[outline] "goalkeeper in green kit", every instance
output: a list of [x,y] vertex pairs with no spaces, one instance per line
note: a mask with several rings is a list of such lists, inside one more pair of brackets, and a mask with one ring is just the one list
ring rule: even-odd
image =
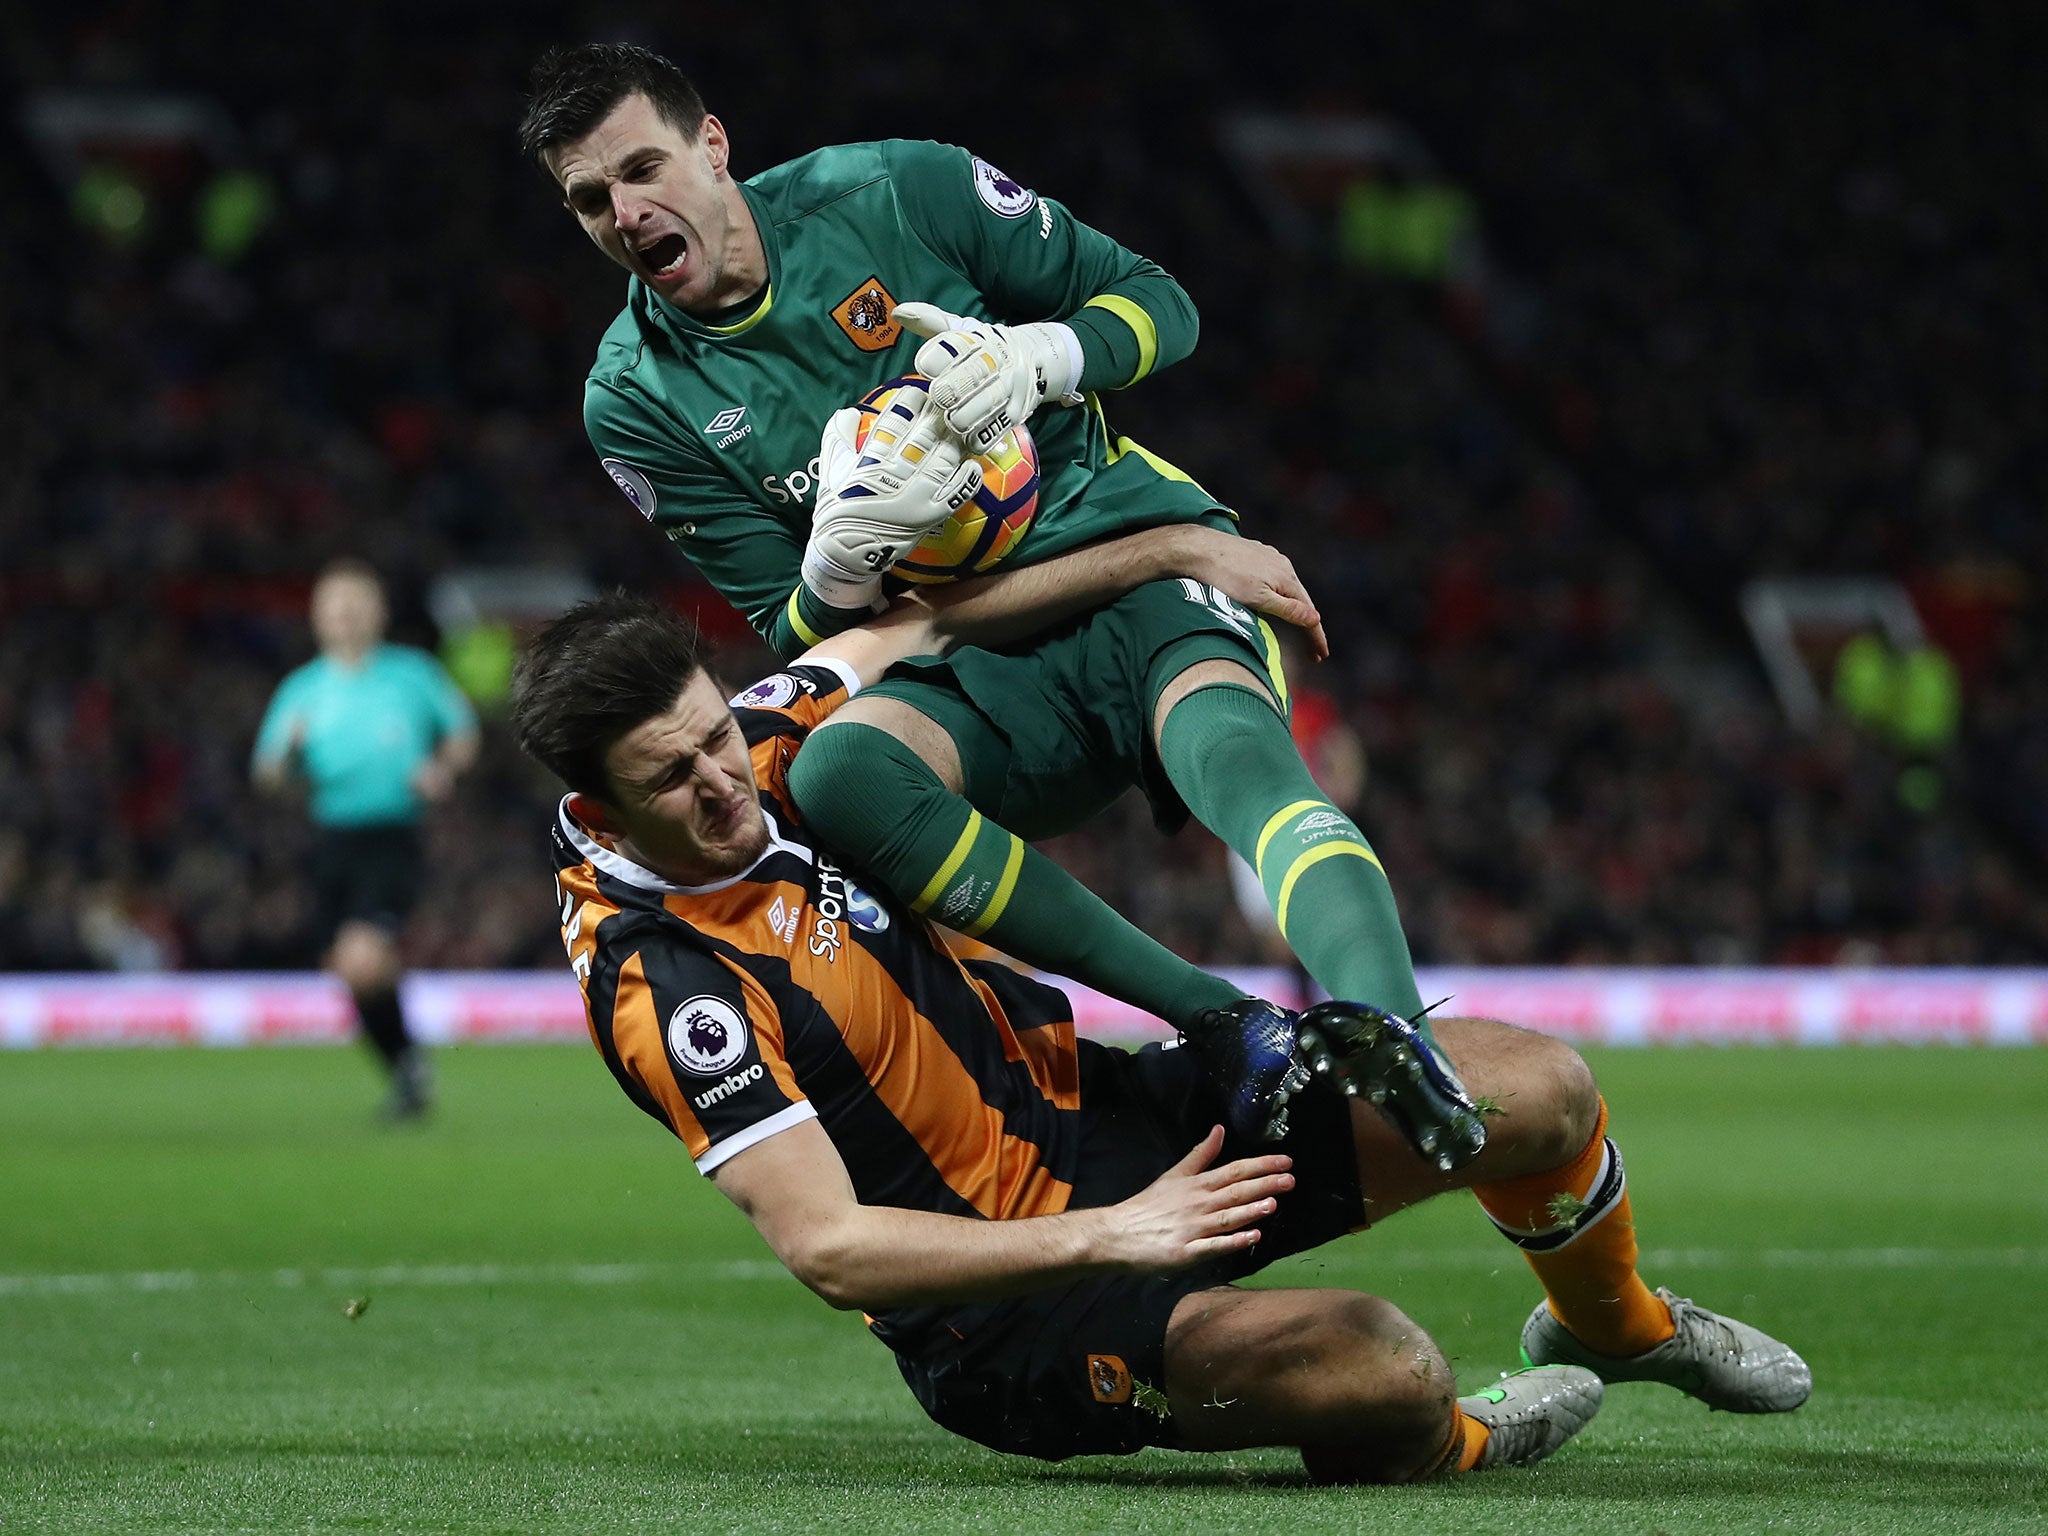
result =
[[[732,177],[728,133],[673,63],[637,47],[589,45],[547,55],[536,68],[521,135],[592,240],[631,275],[625,308],[605,336],[586,387],[585,426],[617,487],[785,657],[869,619],[883,603],[885,571],[979,487],[974,456],[1029,419],[1042,470],[1037,518],[1006,564],[1013,568],[1139,528],[1189,522],[1232,528],[1236,517],[1184,473],[1110,429],[1097,392],[1127,387],[1191,352],[1198,324],[1188,296],[1168,274],[959,147],[904,140],[827,147],[741,182]],[[1480,1116],[1427,1030],[1389,880],[1364,835],[1316,786],[1289,737],[1285,682],[1263,609],[1322,638],[1314,610],[1298,590],[1229,594],[1197,573],[1152,584],[1004,651],[970,649],[901,664],[807,739],[789,783],[817,837],[940,923],[1155,1013],[1178,1027],[1225,1092],[1236,1129],[1272,1133],[1312,1070],[1379,1102],[1417,1151],[1445,1168],[1470,1160],[1485,1142]],[[1332,999],[1296,1019],[1181,960],[1138,931],[1027,843],[1081,824],[1135,783],[1167,831],[1195,815],[1258,871],[1288,941]],[[852,401],[911,371],[929,378],[929,390],[900,392],[862,452],[852,451]]]

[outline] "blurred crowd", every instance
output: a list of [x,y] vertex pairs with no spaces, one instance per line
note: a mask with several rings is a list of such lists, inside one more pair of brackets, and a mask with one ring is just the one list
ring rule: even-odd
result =
[[[2042,680],[2043,294],[2032,280],[2041,115],[2017,84],[2014,7],[1714,4],[1623,19],[1604,7],[1386,8],[1343,47],[1305,47],[1279,6],[1266,32],[1205,32],[1161,4],[1103,29],[1049,7],[1039,21],[1041,111],[994,116],[916,86],[976,43],[964,11],[888,71],[832,67],[864,42],[857,18],[819,11],[813,45],[792,51],[788,17],[736,16],[704,40],[611,6],[540,21],[462,0],[364,8],[338,32],[285,9],[93,6],[0,22],[8,101],[172,95],[209,103],[226,127],[200,152],[140,170],[143,213],[109,220],[24,112],[0,127],[0,967],[270,967],[309,962],[304,818],[249,791],[246,756],[269,689],[311,651],[303,599],[325,559],[363,554],[388,576],[401,640],[436,643],[426,599],[436,575],[467,565],[573,566],[598,583],[661,584],[729,634],[733,620],[608,484],[580,433],[581,378],[622,290],[511,142],[526,62],[546,42],[612,35],[672,51],[731,129],[742,174],[826,141],[913,134],[965,143],[1177,273],[1205,317],[1196,356],[1109,404],[1116,425],[1191,472],[1295,558],[1328,615],[1336,657],[1296,675],[1364,749],[1359,815],[1393,875],[1418,961],[1503,963],[2006,962],[2037,960],[2048,940],[2048,684]],[[1346,264],[1328,242],[1285,245],[1217,144],[1221,115],[1236,107],[1380,115],[1407,124],[1476,210],[1485,257],[1435,281]],[[1734,615],[1746,575],[1845,571],[1898,576],[1964,678],[1962,741],[1923,764],[1841,720],[1808,734],[1788,727]],[[545,861],[550,787],[488,718],[484,763],[430,823],[433,881],[406,941],[416,966],[559,964]],[[1051,851],[1177,949],[1211,963],[1269,957],[1233,903],[1221,847],[1197,829],[1163,842],[1130,804]],[[194,212],[225,175],[258,190],[245,238],[202,240]],[[736,681],[766,659],[742,637],[727,668]],[[1901,795],[1910,768],[1932,770],[1938,792]]]

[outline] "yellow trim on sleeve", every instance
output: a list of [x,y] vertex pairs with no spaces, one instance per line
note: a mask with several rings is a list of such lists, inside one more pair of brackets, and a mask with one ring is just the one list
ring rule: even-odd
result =
[[1262,870],[1264,855],[1271,840],[1277,833],[1282,822],[1299,812],[1319,807],[1335,808],[1326,801],[1313,799],[1305,799],[1291,803],[1274,814],[1265,825],[1255,846],[1254,865],[1263,880]]
[[1005,867],[988,908],[965,932],[970,937],[978,937],[996,922],[1006,907],[1018,881],[1024,854],[1024,843],[1015,834],[1011,834],[1009,852]]
[[786,616],[792,630],[808,646],[813,646],[823,643],[824,636],[816,632],[806,624],[800,614],[799,599],[803,588],[800,586],[792,591],[787,607]]
[[1188,473],[1139,444],[1129,437],[1119,437],[1110,455],[1111,463],[1127,454],[1134,454],[1149,465],[1163,477],[1201,487]]
[[[1114,464],[1127,454],[1134,454],[1164,478],[1193,485],[1204,494],[1208,494],[1191,475],[1127,437],[1115,435],[1109,426],[1099,396],[1091,391],[1086,397],[1087,404],[1093,411],[1102,430],[1105,448],[1105,463]],[[1237,520],[1237,513],[1217,503],[1216,509]]]
[[1377,856],[1363,844],[1347,840],[1319,845],[1303,852],[1289,869],[1283,881],[1275,906],[1276,922],[1285,938],[1288,911],[1292,890],[1300,876],[1313,865],[1335,856],[1346,855],[1361,857],[1386,874]]
[[719,336],[733,336],[745,331],[764,319],[771,310],[774,300],[772,282],[764,290],[762,301],[756,309],[739,321],[726,325],[706,325],[706,329]]
[[1123,321],[1133,333],[1138,343],[1139,357],[1137,369],[1125,385],[1135,384],[1149,374],[1156,362],[1158,343],[1156,325],[1151,316],[1140,306],[1126,297],[1113,294],[1099,294],[1086,301],[1082,308],[1101,308]]
[[971,811],[969,821],[949,855],[917,898],[911,903],[913,910],[922,913],[938,898],[946,884],[966,860],[980,831],[983,819],[978,811]]

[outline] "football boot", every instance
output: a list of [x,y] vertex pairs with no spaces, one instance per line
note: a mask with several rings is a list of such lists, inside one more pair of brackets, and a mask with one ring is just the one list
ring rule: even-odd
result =
[[1522,1333],[1522,1357],[1534,1365],[1565,1364],[1588,1368],[1607,1382],[1652,1381],[1669,1385],[1719,1410],[1749,1413],[1787,1412],[1800,1406],[1811,1393],[1811,1369],[1795,1351],[1752,1326],[1715,1313],[1661,1287],[1655,1292],[1669,1307],[1675,1327],[1674,1336],[1638,1355],[1618,1357],[1600,1354],[1586,1347],[1553,1315],[1547,1302],[1537,1305]]
[[1468,1164],[1484,1149],[1487,1135],[1482,1115],[1446,1058],[1416,1024],[1366,1004],[1333,999],[1313,1006],[1299,1018],[1300,1045],[1317,1077],[1380,1108],[1422,1159],[1447,1172]]
[[1460,1410],[1488,1427],[1489,1437],[1472,1469],[1476,1471],[1534,1464],[1549,1456],[1591,1421],[1601,1405],[1604,1391],[1602,1380],[1590,1370],[1568,1366],[1541,1366],[1505,1374],[1493,1387],[1457,1399]]
[[1182,1044],[1192,1052],[1224,1102],[1226,1126],[1237,1136],[1257,1141],[1274,1142],[1287,1133],[1289,1100],[1310,1082],[1310,1067],[1298,1044],[1298,1015],[1258,998],[1246,998],[1232,1005],[1204,1010],[1179,1034]]

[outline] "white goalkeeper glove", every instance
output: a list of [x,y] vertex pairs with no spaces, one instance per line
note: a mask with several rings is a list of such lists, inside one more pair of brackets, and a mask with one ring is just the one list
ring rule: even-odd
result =
[[802,581],[820,600],[837,609],[869,606],[880,594],[881,574],[981,490],[983,471],[945,427],[943,417],[924,390],[900,390],[876,420],[864,445],[855,446],[860,411],[848,406],[829,418],[821,439],[819,487],[811,535],[802,562]]
[[896,306],[891,317],[916,335],[928,338],[916,355],[916,368],[930,380],[930,395],[944,413],[948,425],[977,453],[988,452],[1047,399],[1068,405],[1081,403],[1077,388],[1083,365],[1081,347],[1072,327],[1054,321],[1008,326],[955,315],[929,304],[914,302]]

